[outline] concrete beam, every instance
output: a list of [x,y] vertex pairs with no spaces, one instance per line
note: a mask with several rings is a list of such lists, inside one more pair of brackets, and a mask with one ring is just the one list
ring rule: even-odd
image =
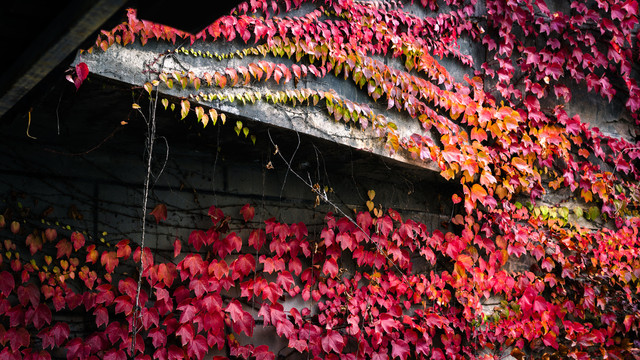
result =
[[[196,103],[250,120],[280,127],[328,140],[433,171],[440,171],[437,164],[413,159],[404,150],[393,154],[385,146],[384,141],[369,128],[365,130],[350,124],[335,121],[322,107],[271,104],[265,101],[258,101],[254,104],[244,104],[215,101],[206,101],[201,99]],[[319,91],[335,90],[341,98],[368,105],[375,113],[384,115],[396,124],[402,136],[410,136],[415,133],[424,134],[419,121],[396,111],[389,111],[383,106],[376,103],[367,95],[366,91],[359,88],[351,81],[328,75],[320,80],[310,75],[297,83],[277,84],[273,81],[252,83],[247,86],[225,87],[225,89],[201,87],[198,92],[192,88],[182,89],[178,84],[170,89],[163,85],[159,86],[162,95],[180,98],[203,92],[223,92],[227,95],[249,91],[274,91],[307,88]],[[91,54],[85,53],[78,56],[74,63],[85,62],[88,66],[90,73],[136,86],[141,86],[146,82],[152,80],[147,73],[143,73],[147,64],[153,63],[159,54],[167,53],[171,44],[149,41],[144,47],[138,43],[124,47],[115,44],[105,52],[97,50]],[[223,72],[225,67],[236,67],[261,60],[261,57],[228,60],[222,61],[182,55],[184,56],[167,56],[161,61],[155,62],[163,71],[186,70],[191,71],[198,75],[219,71]],[[228,43],[196,43],[191,47],[197,50],[224,53],[235,51],[237,45]],[[287,63],[287,59],[268,59]]]

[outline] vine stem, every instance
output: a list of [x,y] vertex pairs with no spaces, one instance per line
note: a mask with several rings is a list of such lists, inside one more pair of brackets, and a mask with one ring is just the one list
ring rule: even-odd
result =
[[[289,171],[302,181],[305,185],[323,201],[331,206],[342,216],[347,219],[366,236],[369,241],[375,245],[378,252],[388,260],[402,277],[403,281],[412,289],[412,285],[403,270],[399,268],[397,264],[391,259],[378,243],[374,241],[354,219],[340,208],[339,206],[329,199],[326,191],[321,190],[319,186],[314,186],[310,177],[309,180],[305,180],[302,176],[292,169],[291,164],[278,149],[277,145],[274,141],[269,130],[267,131],[271,144],[277,149],[276,153],[286,165]],[[296,152],[300,144],[300,134],[296,131],[298,139],[298,145],[296,148]]]
[[136,337],[138,332],[137,319],[141,317],[140,302],[140,297],[143,273],[145,268],[145,258],[144,254],[145,246],[146,224],[146,217],[151,175],[151,169],[156,131],[156,112],[158,96],[158,91],[156,91],[154,99],[152,96],[149,106],[149,119],[145,118],[147,126],[146,153],[147,151],[147,168],[144,185],[143,192],[141,228],[140,257],[140,268],[138,278],[133,317],[131,328],[132,337],[131,344],[131,356],[134,356],[136,345]]

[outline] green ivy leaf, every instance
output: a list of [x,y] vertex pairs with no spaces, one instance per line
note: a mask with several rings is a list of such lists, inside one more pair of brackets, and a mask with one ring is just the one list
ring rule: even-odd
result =
[[594,220],[595,220],[601,215],[599,207],[593,206],[589,208],[588,213],[588,219],[593,221]]
[[204,115],[204,109],[202,107],[198,106],[195,110],[197,117],[199,123]]
[[545,219],[548,218],[549,212],[549,208],[545,205],[539,206],[540,212]]
[[579,218],[583,216],[583,209],[579,207],[575,207],[573,210],[574,214],[578,217],[579,217]]
[[570,210],[566,207],[561,207],[563,208],[558,209],[558,213],[560,216],[562,218],[566,220],[568,219],[569,211]]

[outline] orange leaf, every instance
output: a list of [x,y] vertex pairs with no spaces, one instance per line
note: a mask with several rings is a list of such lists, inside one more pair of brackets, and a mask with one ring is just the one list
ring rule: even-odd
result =
[[479,127],[474,127],[471,132],[471,138],[472,140],[476,140],[480,142],[487,140],[488,137],[485,130]]
[[521,158],[517,157],[516,157],[512,159],[512,165],[518,170],[524,173],[530,173],[532,172],[530,167],[526,161]]
[[482,202],[485,198],[487,196],[487,192],[484,187],[478,184],[474,184],[470,190],[471,200],[475,202],[476,201],[478,201]]

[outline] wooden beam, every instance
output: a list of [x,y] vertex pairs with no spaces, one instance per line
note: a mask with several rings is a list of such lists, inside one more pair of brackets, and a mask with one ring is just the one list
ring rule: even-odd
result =
[[5,114],[58,65],[74,51],[93,33],[120,9],[124,6],[127,0],[100,0],[72,27],[68,33],[61,38],[52,46],[44,51],[38,60],[21,76],[14,83],[0,99],[0,118]]

